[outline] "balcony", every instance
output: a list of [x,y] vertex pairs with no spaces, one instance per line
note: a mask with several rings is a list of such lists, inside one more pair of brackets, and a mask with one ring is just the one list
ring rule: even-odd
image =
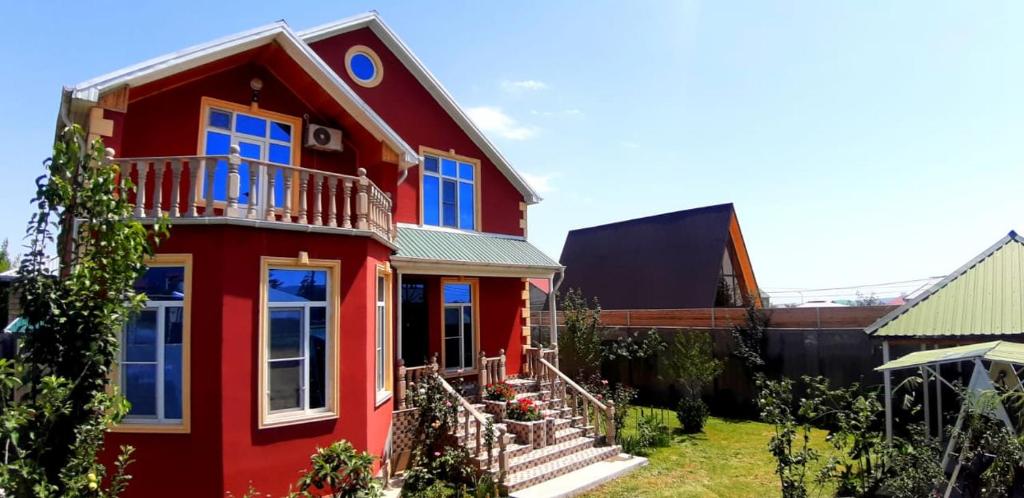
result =
[[307,231],[322,231],[375,236],[392,245],[397,234],[393,223],[391,195],[380,189],[367,177],[365,169],[358,168],[358,177],[240,157],[238,146],[232,145],[229,155],[109,158],[130,176],[138,187],[131,201],[135,207],[134,217],[146,220],[167,216],[174,223],[204,223],[219,222]]

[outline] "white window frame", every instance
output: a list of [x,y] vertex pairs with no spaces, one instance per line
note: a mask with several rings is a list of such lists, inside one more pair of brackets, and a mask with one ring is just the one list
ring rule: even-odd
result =
[[[338,326],[338,282],[341,264],[335,260],[318,260],[263,257],[261,263],[261,293],[259,375],[258,395],[260,416],[260,429],[337,418],[338,380],[338,344],[340,333]],[[326,271],[326,300],[306,302],[270,302],[268,295],[270,270]],[[325,407],[309,409],[309,380],[310,362],[308,345],[310,329],[310,310],[314,307],[324,307],[326,320],[325,349]],[[270,359],[270,311],[275,309],[302,309],[302,320],[301,357]],[[300,383],[301,394],[301,407],[276,410],[270,409],[270,363],[281,361],[293,361],[297,359],[302,360],[302,375]]]
[[[433,177],[438,179],[438,227],[449,229],[477,232],[482,231],[480,226],[481,220],[480,211],[481,207],[479,181],[481,167],[479,160],[427,148],[421,148],[421,155],[423,159],[421,168],[423,175],[421,182],[421,225],[425,225],[426,201],[424,194],[426,177]],[[472,184],[474,201],[473,210],[473,229],[461,228],[461,194],[460,183]],[[443,187],[445,179],[452,180],[456,182],[455,197],[455,207],[456,223],[454,227],[444,225],[443,196]],[[456,162],[456,177],[447,177],[442,174],[442,162],[445,158]],[[459,177],[460,163],[469,164],[473,169],[473,180],[466,180]],[[437,158],[438,172],[427,171],[425,165],[427,156]]]
[[[442,306],[441,319],[442,331],[441,329],[442,369],[446,372],[473,371],[476,367],[478,353],[480,346],[478,329],[477,290],[478,280],[465,280],[441,279],[441,300]],[[459,366],[448,367],[447,348],[447,341],[455,337],[447,337],[446,313],[448,309],[459,309]],[[450,284],[455,285],[468,285],[470,289],[470,302],[451,304],[444,302],[444,294],[445,286]],[[471,363],[467,366],[464,362],[466,352],[465,313],[466,306],[470,308],[470,320],[473,348],[470,358]]]
[[391,354],[391,294],[392,290],[391,281],[391,272],[389,266],[378,266],[375,275],[375,369],[374,373],[375,381],[376,404],[379,405],[391,397],[392,391],[391,387],[392,376],[390,371],[392,367]]

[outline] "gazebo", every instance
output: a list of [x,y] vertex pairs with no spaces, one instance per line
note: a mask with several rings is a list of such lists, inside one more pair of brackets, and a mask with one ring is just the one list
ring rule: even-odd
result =
[[[897,370],[917,368],[924,381],[924,405],[926,429],[931,435],[933,426],[939,436],[942,432],[943,392],[950,384],[943,378],[956,363],[959,374],[964,365],[975,365],[970,382],[984,383],[978,365],[993,361],[983,355],[998,355],[1023,346],[1002,341],[1024,341],[1024,239],[1015,232],[1010,233],[923,293],[881,318],[865,330],[869,335],[882,340],[883,373],[887,417],[886,434],[892,438],[892,373]],[[892,362],[893,350],[900,354],[917,351]],[[968,349],[955,348],[936,349],[950,346],[964,346]],[[935,386],[934,393],[930,393],[932,380]],[[1014,379],[1020,370],[1013,370]],[[957,355],[968,355],[958,360]]]
[[[895,360],[889,361],[877,368],[888,376],[893,370],[918,369],[924,378],[933,377],[938,385],[945,384],[951,388],[955,387],[939,373],[942,365],[967,365],[970,372],[970,381],[964,386],[966,397],[963,401],[944,452],[941,467],[946,470],[956,447],[957,437],[973,401],[989,393],[1024,392],[1024,387],[1019,376],[1024,370],[1024,344],[1002,341],[992,341],[978,344],[914,352]],[[1016,428],[1000,398],[995,395],[990,404],[984,404],[983,409],[1002,422],[1012,434],[1017,435]],[[887,437],[891,442],[892,428],[891,386],[886,383],[886,423]],[[945,496],[949,496],[959,476],[960,466],[960,462],[952,469]],[[943,432],[940,401],[935,407],[938,414],[937,434],[941,437]],[[925,420],[932,418],[925,406]],[[928,393],[928,385],[923,387]]]

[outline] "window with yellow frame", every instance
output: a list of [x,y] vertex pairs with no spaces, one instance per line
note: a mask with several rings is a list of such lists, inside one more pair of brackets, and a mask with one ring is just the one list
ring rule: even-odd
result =
[[440,150],[421,147],[422,162],[421,189],[422,194],[421,223],[425,225],[445,227],[466,230],[480,231],[479,192],[479,178],[480,162],[475,159]]
[[128,415],[114,430],[125,432],[188,432],[190,427],[190,331],[192,278],[191,273],[191,254],[159,254],[147,261],[147,270],[135,283],[135,291],[146,294],[147,300],[142,310],[127,322],[121,336],[120,355],[114,370],[114,382],[131,405]]
[[337,417],[338,361],[339,324],[338,315],[340,262],[336,260],[312,260],[302,256],[296,259],[263,257],[261,267],[260,362],[259,403],[261,428],[294,424]]
[[391,309],[392,295],[391,279],[392,275],[389,265],[377,265],[375,284],[375,382],[377,403],[379,404],[386,400],[391,395],[392,377],[392,342],[391,333],[392,313]]
[[[299,166],[301,154],[300,141],[302,130],[302,118],[260,109],[255,105],[247,106],[203,96],[201,100],[201,119],[198,149],[198,155],[228,155],[232,145],[239,146],[239,154],[243,160],[239,167],[239,204],[254,202],[260,206],[266,203],[268,183],[266,167],[258,166],[256,188],[250,192],[250,165],[245,159],[268,162],[290,166]],[[213,184],[213,199],[222,202],[227,199],[228,180],[226,164],[217,163]],[[282,207],[285,198],[283,176],[289,172],[279,169],[275,181],[275,207]],[[197,198],[205,199],[205,192],[197,192]]]

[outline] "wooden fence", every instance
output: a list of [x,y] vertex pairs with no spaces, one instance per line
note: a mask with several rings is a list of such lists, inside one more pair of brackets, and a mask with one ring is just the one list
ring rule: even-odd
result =
[[[746,310],[741,308],[706,308],[700,309],[657,310],[650,309],[640,310],[601,310],[601,320],[604,325],[610,327],[645,328],[728,328],[746,323]],[[771,329],[862,329],[870,325],[879,318],[896,308],[895,306],[868,306],[862,307],[806,308],[775,308],[763,310],[769,321]],[[547,326],[550,322],[549,313],[546,311],[532,312],[531,321],[534,325]],[[563,323],[565,317],[559,314],[559,322]]]

